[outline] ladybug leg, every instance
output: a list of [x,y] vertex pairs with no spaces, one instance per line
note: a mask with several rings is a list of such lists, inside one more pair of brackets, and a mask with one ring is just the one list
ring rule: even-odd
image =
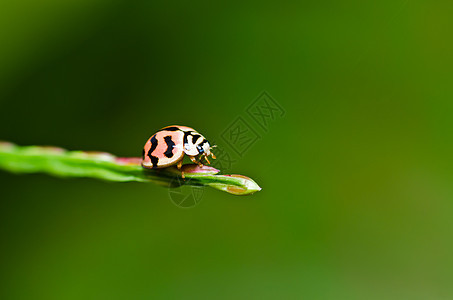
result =
[[[181,170],[182,166],[183,160],[180,160],[177,164],[176,166],[178,170]],[[181,171],[181,177],[184,179],[185,178],[184,171]]]
[[216,156],[211,152],[210,154],[213,159],[216,159]]
[[197,164],[198,164],[198,166],[202,167],[203,165],[199,160],[198,162],[195,156],[190,156],[191,161]]
[[210,160],[209,162],[208,157],[209,156],[205,155],[203,156],[207,163],[210,164]]

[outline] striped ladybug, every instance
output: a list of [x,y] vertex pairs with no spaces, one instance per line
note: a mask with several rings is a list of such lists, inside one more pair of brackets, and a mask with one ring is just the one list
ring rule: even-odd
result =
[[172,126],[164,127],[149,138],[144,147],[142,165],[144,168],[155,169],[168,167],[176,164],[179,170],[182,166],[183,159],[185,154],[195,163],[202,167],[203,165],[200,161],[204,158],[209,165],[210,163],[207,156],[211,155],[215,160],[215,156],[211,151],[212,148],[206,138],[190,127],[174,125]]

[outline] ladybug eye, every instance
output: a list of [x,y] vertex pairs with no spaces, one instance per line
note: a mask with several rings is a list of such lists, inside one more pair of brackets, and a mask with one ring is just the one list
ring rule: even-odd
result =
[[204,151],[204,150],[201,146],[197,146],[197,149],[199,153],[203,153]]

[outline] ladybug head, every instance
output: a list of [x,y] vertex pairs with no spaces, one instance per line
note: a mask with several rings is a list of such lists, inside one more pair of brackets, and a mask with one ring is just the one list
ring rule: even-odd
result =
[[194,134],[196,135],[190,135],[187,137],[187,141],[184,145],[184,151],[186,155],[193,156],[202,155],[206,157],[210,155],[215,158],[211,151],[212,148],[209,142],[202,136],[198,134]]
[[211,147],[209,143],[209,142],[205,140],[205,142],[201,144],[197,145],[197,149],[199,154],[211,155],[210,154]]
[[217,147],[214,145],[215,146],[210,146],[209,142],[206,140],[204,141],[206,142],[198,146],[198,150],[200,155],[201,155],[200,159],[203,158],[205,159],[208,164],[210,164],[210,162],[208,158],[210,156],[215,159],[216,158],[214,154],[211,151],[212,148]]

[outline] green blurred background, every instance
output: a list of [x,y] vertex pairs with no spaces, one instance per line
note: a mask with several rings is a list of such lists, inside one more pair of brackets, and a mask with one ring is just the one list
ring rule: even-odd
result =
[[[0,10],[0,138],[23,145],[55,145],[71,149],[107,151],[122,156],[138,156],[144,143],[154,131],[166,125],[179,124],[195,127],[236,161],[229,172],[251,176],[264,190],[249,197],[238,197],[206,188],[200,205],[190,209],[179,208],[170,201],[167,189],[152,184],[110,183],[88,179],[59,179],[44,175],[18,176],[0,172],[0,299],[453,299],[453,138],[453,35],[453,4],[449,1],[292,1],[222,3],[183,1],[174,2],[83,0],[4,1]],[[261,137],[239,158],[220,136],[237,117],[242,117]],[[265,131],[247,115],[246,108],[265,89],[287,113],[270,121]]]

